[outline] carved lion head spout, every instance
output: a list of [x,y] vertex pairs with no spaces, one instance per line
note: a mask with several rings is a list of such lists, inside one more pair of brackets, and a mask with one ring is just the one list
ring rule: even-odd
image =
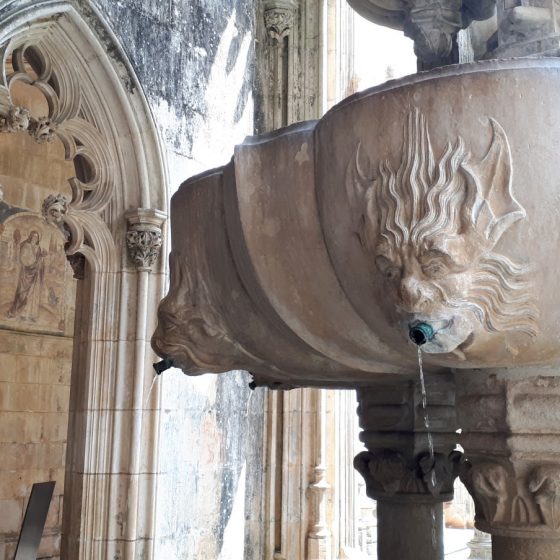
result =
[[505,132],[494,119],[488,121],[494,135],[485,156],[477,161],[472,157],[461,138],[447,144],[439,158],[434,154],[425,117],[416,109],[409,113],[405,128],[400,163],[396,169],[388,159],[379,163],[376,169],[365,163],[360,146],[349,168],[349,184],[354,190],[352,197],[361,201],[361,218],[358,232],[362,245],[374,260],[376,269],[383,278],[383,288],[392,300],[401,320],[401,328],[427,353],[461,352],[481,333],[513,331],[535,336],[537,312],[532,300],[531,284],[527,279],[527,268],[494,251],[496,244],[512,225],[526,216],[525,210],[513,196],[511,183],[512,167],[509,145]]

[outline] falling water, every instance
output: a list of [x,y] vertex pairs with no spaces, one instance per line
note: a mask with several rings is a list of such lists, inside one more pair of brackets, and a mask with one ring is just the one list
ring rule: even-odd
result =
[[[427,404],[427,395],[424,376],[422,360],[422,355],[421,346],[417,347],[418,356],[419,374],[421,386],[422,402],[422,407],[425,427],[427,432],[429,454],[431,470],[430,479],[430,483],[434,489],[437,483],[435,470],[434,449],[432,433],[431,434]],[[435,505],[432,508],[432,545],[435,549],[437,545],[437,537],[436,518]]]
[[148,393],[145,403],[144,407],[147,408],[148,403],[150,398],[151,393],[156,381],[160,376],[160,375],[155,374],[149,390]]

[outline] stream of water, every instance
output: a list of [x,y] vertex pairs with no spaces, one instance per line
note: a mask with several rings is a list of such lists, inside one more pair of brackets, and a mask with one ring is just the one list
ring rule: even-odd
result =
[[[430,480],[431,485],[435,488],[437,482],[435,469],[434,452],[433,437],[430,428],[430,426],[427,403],[427,395],[422,360],[422,355],[421,346],[417,347],[418,356],[419,374],[421,387],[422,405],[424,423],[427,433],[430,462],[431,467]],[[435,504],[432,508],[432,545],[435,549],[437,545],[436,507]]]
[[144,407],[147,408],[147,407],[150,397],[152,391],[156,381],[156,380],[161,376],[156,374],[154,377],[147,395]]

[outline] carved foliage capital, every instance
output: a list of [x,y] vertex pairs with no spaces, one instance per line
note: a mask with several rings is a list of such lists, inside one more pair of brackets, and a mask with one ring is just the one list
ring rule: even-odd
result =
[[129,255],[133,263],[139,268],[146,269],[150,269],[159,257],[163,241],[162,231],[158,227],[146,224],[137,224],[132,226],[128,229],[126,238]]
[[138,269],[145,270],[150,270],[157,260],[160,254],[163,243],[162,225],[166,215],[154,210],[139,209],[137,212],[127,214],[128,226],[126,237],[126,241],[128,252],[130,259]]
[[270,37],[279,41],[290,34],[293,28],[294,22],[294,17],[296,6],[292,1],[281,0],[265,3],[264,20],[266,30]]
[[456,450],[447,455],[436,452],[432,458],[428,453],[419,455],[412,461],[407,461],[403,455],[396,451],[387,449],[382,450],[365,451],[357,455],[354,461],[354,466],[364,478],[368,496],[374,499],[396,500],[403,499],[409,499],[423,501],[446,501],[452,498],[454,480],[458,476],[462,459],[462,454]]

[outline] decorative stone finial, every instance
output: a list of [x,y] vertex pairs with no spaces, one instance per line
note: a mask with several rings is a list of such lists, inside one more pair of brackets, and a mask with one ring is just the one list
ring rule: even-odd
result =
[[139,270],[150,270],[157,260],[160,254],[163,243],[163,237],[161,227],[166,217],[164,214],[156,210],[148,209],[139,209],[135,212],[127,215],[127,219],[129,226],[127,231],[126,240],[129,257]]

